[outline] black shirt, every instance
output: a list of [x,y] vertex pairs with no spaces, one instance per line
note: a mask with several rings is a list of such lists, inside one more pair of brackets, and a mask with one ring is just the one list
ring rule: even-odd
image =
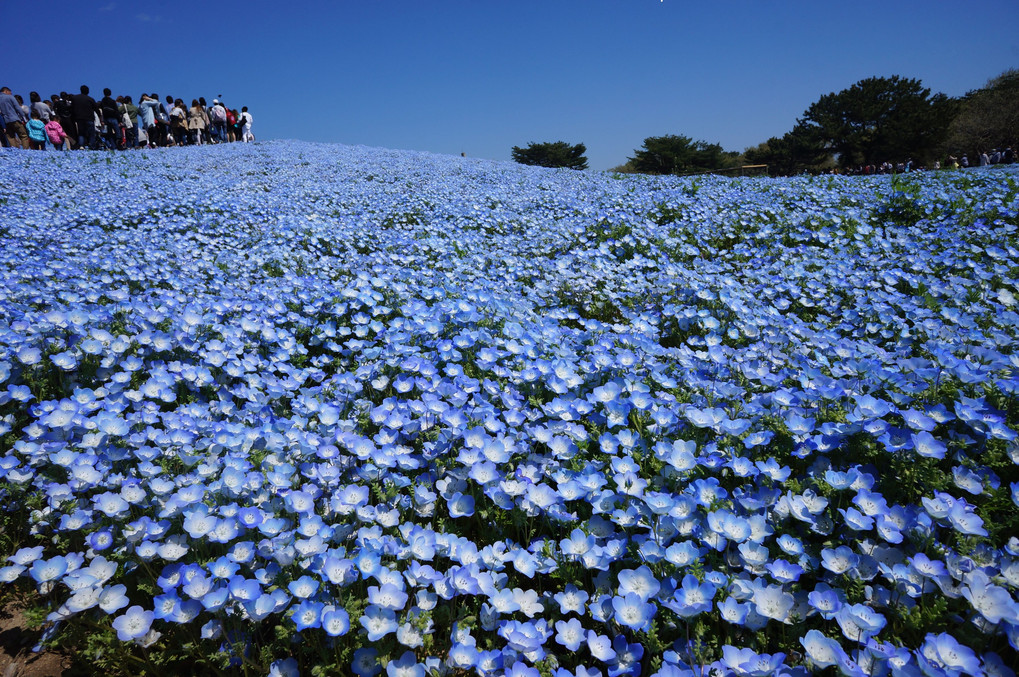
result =
[[98,110],[97,104],[93,98],[86,94],[75,94],[70,97],[71,99],[73,118],[77,121],[83,121],[92,122],[94,119],[94,115]]
[[101,113],[104,118],[115,118],[119,117],[118,104],[111,96],[105,96],[100,102]]

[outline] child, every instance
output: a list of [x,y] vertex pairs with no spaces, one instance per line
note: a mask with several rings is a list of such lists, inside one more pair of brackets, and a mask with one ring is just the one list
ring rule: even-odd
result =
[[45,150],[46,138],[45,125],[42,121],[38,111],[33,110],[31,113],[31,118],[26,126],[28,132],[31,149],[40,150]]
[[65,142],[68,137],[60,121],[57,116],[53,116],[45,126],[46,135],[57,150],[63,150]]

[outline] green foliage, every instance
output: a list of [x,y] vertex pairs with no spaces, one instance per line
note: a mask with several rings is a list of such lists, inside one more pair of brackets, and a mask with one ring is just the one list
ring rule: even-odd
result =
[[889,78],[878,77],[865,79],[840,92],[824,95],[806,110],[797,126],[814,135],[824,149],[838,156],[840,164],[845,167],[854,167],[861,164],[878,164],[884,161],[903,161],[909,158],[927,160],[937,156],[947,138],[948,128],[957,109],[957,103],[943,94],[934,94],[918,80],[893,76]]
[[969,154],[972,160],[977,153],[995,148],[1003,149],[1019,140],[1019,69],[1010,69],[987,83],[983,88],[967,93],[961,101],[959,113],[951,123],[947,148],[954,154]]
[[685,136],[667,135],[658,137],[649,137],[645,139],[642,148],[636,150],[634,156],[627,162],[634,172],[649,174],[682,174],[713,171],[735,166],[738,154],[725,152],[719,144],[711,144],[701,140],[695,141]]
[[832,166],[831,157],[825,148],[816,131],[804,126],[799,125],[781,137],[773,137],[755,147],[747,149],[744,153],[745,161],[751,164],[766,164],[770,175],[791,175],[809,171],[819,171]]
[[540,143],[530,142],[526,148],[512,146],[512,154],[513,160],[521,164],[554,168],[566,168],[582,170],[588,168],[588,161],[584,155],[586,148],[583,143],[572,145],[562,141]]

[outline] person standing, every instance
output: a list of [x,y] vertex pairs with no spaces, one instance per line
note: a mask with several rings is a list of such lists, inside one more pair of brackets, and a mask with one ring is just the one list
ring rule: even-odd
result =
[[59,97],[55,97],[53,109],[66,135],[68,147],[74,149],[77,137],[76,126],[73,115],[73,107],[70,95],[66,91],[62,91]]
[[110,88],[103,89],[104,96],[100,103],[102,125],[107,146],[111,150],[115,150],[121,147],[121,130],[119,106],[116,100],[112,98],[112,92]]
[[129,95],[120,97],[120,110],[126,131],[126,143],[128,147],[133,148],[137,147],[139,134],[139,123],[138,108],[132,103],[132,99]]
[[170,125],[176,145],[186,145],[188,132],[187,123],[187,113],[182,99],[178,99],[172,103],[172,106],[169,114],[170,118]]
[[145,94],[141,94],[138,109],[138,116],[141,128],[145,133],[145,137],[148,145],[153,146],[159,145],[159,135],[157,123],[157,113],[159,106],[158,99]]
[[95,118],[98,112],[98,106],[96,102],[89,94],[89,88],[83,84],[80,88],[80,93],[71,97],[72,115],[75,125],[78,145],[78,149],[92,149],[95,143]]
[[206,124],[204,110],[197,99],[193,99],[192,104],[188,111],[187,118],[188,127],[191,137],[191,143],[194,145],[201,145],[203,141],[203,136]]
[[237,113],[233,109],[226,108],[227,127],[228,141],[231,142],[238,140],[236,135]]
[[34,91],[30,93],[31,110],[39,113],[41,119],[43,123],[48,123],[52,115],[52,111],[49,105],[44,101],[38,93]]
[[26,126],[30,141],[30,148],[36,150],[45,150],[46,142],[46,136],[45,123],[42,122],[39,112],[33,110],[31,113],[31,118]]
[[9,88],[5,86],[0,88],[0,115],[3,119],[5,130],[5,135],[10,145],[14,147],[20,146],[24,149],[30,148],[30,140],[27,132],[24,112]]
[[50,141],[54,146],[56,150],[64,150],[65,143],[69,143],[69,138],[60,122],[55,115],[45,126],[46,134]]
[[211,111],[212,131],[212,137],[215,142],[222,143],[227,141],[226,128],[227,119],[225,107],[216,99],[214,99]]
[[253,119],[246,106],[244,106],[241,113],[242,131],[242,139],[245,143],[255,141],[254,137],[251,131],[253,122]]

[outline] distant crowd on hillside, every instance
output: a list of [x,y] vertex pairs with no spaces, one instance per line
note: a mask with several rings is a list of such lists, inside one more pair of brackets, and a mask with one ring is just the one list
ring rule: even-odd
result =
[[897,163],[885,162],[878,165],[861,165],[854,168],[842,170],[834,170],[830,173],[844,173],[854,175],[889,174],[905,173],[915,171],[924,171],[929,169],[938,170],[943,168],[950,169],[968,168],[972,166],[978,166],[982,167],[1001,164],[1010,164],[1016,161],[1015,153],[1010,146],[1003,150],[993,149],[990,153],[984,152],[980,153],[975,162],[971,163],[967,155],[963,154],[960,159],[951,154],[943,167],[940,161],[935,161],[931,167],[916,164],[912,159]]
[[254,141],[252,130],[253,118],[246,105],[239,111],[227,107],[222,101],[215,99],[208,105],[204,97],[192,100],[188,107],[183,99],[167,96],[162,104],[157,94],[142,94],[136,104],[129,95],[113,97],[110,88],[104,89],[102,98],[96,102],[87,86],[81,85],[79,94],[70,95],[66,92],[43,99],[34,91],[29,94],[29,105],[18,95],[13,95],[9,87],[0,87],[0,141],[4,147],[44,150],[49,146],[58,150],[71,149],[113,150],[167,146],[194,145]]

